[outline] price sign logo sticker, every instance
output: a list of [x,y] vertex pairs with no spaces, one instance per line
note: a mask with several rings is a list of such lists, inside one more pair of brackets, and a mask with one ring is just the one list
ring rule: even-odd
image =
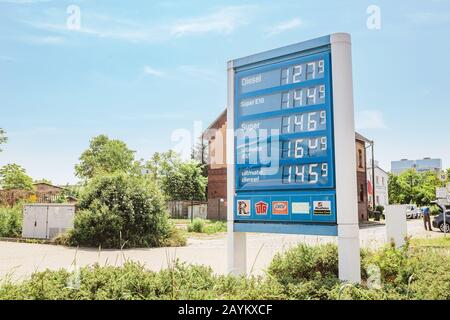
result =
[[331,201],[315,201],[313,202],[314,214],[317,215],[330,215],[331,213]]
[[309,202],[293,202],[292,205],[292,214],[309,214],[310,212],[310,206]]
[[288,213],[288,201],[273,201],[272,204],[272,214],[275,215],[287,215]]
[[257,215],[267,215],[268,211],[268,203],[267,203],[263,201],[260,201],[255,204],[255,211]]
[[238,200],[237,203],[238,209],[238,213],[236,213],[240,216],[250,216],[250,200]]

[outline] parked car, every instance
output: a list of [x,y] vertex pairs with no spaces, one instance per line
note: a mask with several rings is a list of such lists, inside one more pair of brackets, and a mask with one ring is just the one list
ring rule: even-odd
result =
[[[442,232],[444,232],[444,227],[446,232],[450,232],[450,206],[448,205],[444,206],[440,205],[438,205],[440,213],[436,216],[434,218],[432,222],[433,227],[437,228]],[[445,217],[446,221],[444,226],[444,210],[445,212]]]
[[413,204],[408,204],[406,208],[406,215],[407,219],[416,219],[420,217],[422,213],[421,209],[419,208],[417,208],[417,206]]

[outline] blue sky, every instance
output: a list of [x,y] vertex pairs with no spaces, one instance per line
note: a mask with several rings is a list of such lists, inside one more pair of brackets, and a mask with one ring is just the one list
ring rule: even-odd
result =
[[[171,133],[178,128],[192,130],[194,121],[202,121],[205,127],[226,107],[226,60],[340,31],[352,33],[354,89],[357,130],[376,142],[376,157],[385,169],[390,169],[390,161],[404,158],[441,157],[444,167],[450,167],[450,66],[448,59],[450,48],[450,0],[418,1],[298,1],[113,1],[0,0],[0,126],[8,132],[9,140],[0,156],[0,165],[13,162],[22,165],[34,179],[47,178],[58,184],[75,182],[73,167],[82,151],[86,149],[90,138],[101,133],[123,140],[136,152],[138,158],[148,158],[156,151],[164,151],[172,147]],[[381,28],[377,31],[366,27],[368,5],[378,5],[381,11]],[[80,30],[71,30],[66,27],[68,5],[78,5],[81,13]]]

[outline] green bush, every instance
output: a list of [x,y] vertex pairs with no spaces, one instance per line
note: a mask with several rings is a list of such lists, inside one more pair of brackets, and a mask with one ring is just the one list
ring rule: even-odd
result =
[[220,232],[226,232],[227,229],[226,222],[222,221],[217,221],[211,222],[208,220],[204,220],[199,218],[195,218],[188,226],[188,232],[204,233],[208,234],[212,234]]
[[276,254],[268,269],[269,274],[274,277],[283,285],[313,280],[320,278],[333,277],[338,277],[338,265],[337,246],[329,244],[321,246],[309,246],[301,244],[281,254]]
[[450,256],[447,251],[437,250],[429,248],[410,248],[408,241],[402,248],[397,249],[392,245],[387,246],[377,251],[373,252],[363,260],[363,268],[367,269],[368,265],[375,265],[380,269],[381,279],[384,291],[394,293],[404,298],[419,299],[450,299]]
[[123,267],[103,266],[82,267],[78,271],[70,272],[65,270],[53,271],[48,270],[33,274],[31,278],[19,284],[8,281],[4,281],[0,286],[0,300],[23,299],[56,300],[69,299],[102,300],[109,299],[120,300],[167,299],[257,299],[276,299],[285,298],[282,292],[282,287],[275,281],[252,277],[216,276],[210,267],[184,264],[177,261],[169,268],[156,272],[148,271],[140,264],[132,262],[126,262]]
[[227,225],[225,221],[216,221],[206,225],[204,232],[208,234],[212,234],[222,232],[226,232],[227,230]]
[[199,218],[195,218],[188,226],[188,232],[192,232],[203,233],[205,226],[205,222],[204,220]]
[[20,237],[22,232],[22,223],[23,217],[22,208],[23,208],[22,204],[18,204],[13,207],[0,207],[0,237]]
[[185,231],[175,227],[176,226],[172,226],[168,237],[164,242],[164,246],[169,247],[179,247],[186,246],[187,242]]
[[134,247],[152,247],[161,246],[169,236],[171,229],[163,198],[159,190],[151,180],[140,177],[131,177],[122,173],[100,176],[93,179],[82,193],[79,205],[79,210],[76,215],[70,241],[71,245],[79,245],[109,248]]

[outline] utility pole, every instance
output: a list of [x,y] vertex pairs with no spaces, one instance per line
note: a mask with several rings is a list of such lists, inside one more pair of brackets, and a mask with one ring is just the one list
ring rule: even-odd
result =
[[375,194],[375,188],[376,184],[375,179],[375,169],[374,150],[374,142],[372,139],[371,144],[371,152],[372,160],[371,158],[372,166],[372,205],[372,206],[374,212],[376,207]]

